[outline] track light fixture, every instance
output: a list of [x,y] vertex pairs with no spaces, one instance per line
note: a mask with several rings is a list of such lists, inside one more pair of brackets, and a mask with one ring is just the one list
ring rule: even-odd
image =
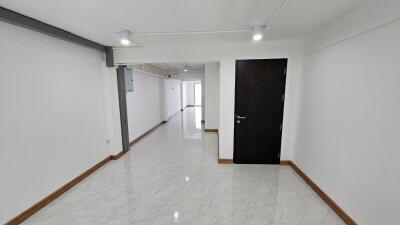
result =
[[120,32],[120,40],[121,44],[125,45],[126,46],[130,44],[131,42],[130,38],[131,34],[132,33],[128,30],[124,30]]
[[253,39],[254,41],[258,41],[262,40],[264,31],[266,30],[266,26],[264,25],[257,25],[259,26],[254,26],[253,29]]
[[188,66],[184,66],[184,72],[188,72],[190,69],[190,67]]

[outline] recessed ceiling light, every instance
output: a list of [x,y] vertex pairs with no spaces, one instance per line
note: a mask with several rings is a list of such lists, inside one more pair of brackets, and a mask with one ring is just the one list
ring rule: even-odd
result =
[[120,32],[121,35],[120,40],[121,44],[122,44],[126,46],[130,44],[131,43],[130,38],[131,34],[130,31],[126,30],[124,30]]
[[253,27],[253,39],[254,41],[258,41],[262,40],[264,31],[265,31],[266,27],[267,26],[257,26]]

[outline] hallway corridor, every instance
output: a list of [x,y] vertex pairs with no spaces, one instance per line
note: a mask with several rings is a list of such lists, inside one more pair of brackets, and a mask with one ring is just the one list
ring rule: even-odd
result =
[[118,160],[112,161],[30,218],[23,224],[48,225],[151,225],[178,224],[203,225],[215,224],[224,225],[328,225],[344,224],[341,220],[288,166],[270,165],[243,165],[217,164],[218,138],[217,133],[203,133],[200,115],[201,107],[191,107],[175,115],[167,124],[160,127],[131,148],[131,151]]

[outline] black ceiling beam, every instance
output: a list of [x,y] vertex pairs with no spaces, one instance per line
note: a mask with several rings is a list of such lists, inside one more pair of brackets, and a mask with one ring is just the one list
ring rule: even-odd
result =
[[60,39],[74,43],[83,46],[101,51],[106,53],[106,61],[107,67],[113,67],[114,65],[113,54],[112,47],[103,45],[87,39],[57,27],[48,24],[24,15],[5,8],[0,6],[0,20],[38,32]]

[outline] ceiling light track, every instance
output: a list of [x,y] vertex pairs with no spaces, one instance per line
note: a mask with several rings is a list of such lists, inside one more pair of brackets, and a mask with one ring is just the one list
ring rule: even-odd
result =
[[274,23],[281,13],[286,7],[289,4],[290,0],[284,0],[284,1],[280,6],[273,14],[270,18],[265,24],[266,25],[257,25],[253,27],[253,41],[258,41],[262,40],[264,32],[272,27],[273,23]]
[[253,30],[251,29],[234,29],[230,30],[223,30],[205,31],[189,31],[171,32],[149,32],[135,33],[135,36],[142,36],[161,35],[181,35],[200,34],[212,34],[227,33],[231,33],[248,32]]
[[[253,41],[259,41],[263,38],[263,34],[265,30],[269,30],[274,23],[282,12],[287,6],[291,0],[284,0],[282,4],[277,8],[273,14],[266,23],[257,25],[247,29],[232,29],[228,30],[196,31],[188,31],[166,32],[143,32],[133,34],[136,36],[142,36],[177,35],[188,35],[211,34],[217,34],[232,33],[253,32]],[[121,36],[120,39],[121,43],[125,46],[130,46],[131,42],[131,35],[132,33],[128,30],[124,30],[119,32]],[[140,45],[132,47],[142,47],[144,46],[138,43]],[[186,69],[188,70],[184,72],[186,72],[190,69]]]
[[278,17],[287,6],[291,0],[285,0],[281,5],[274,13],[270,18],[265,24],[266,24],[266,28],[268,29],[272,28],[271,27]]

